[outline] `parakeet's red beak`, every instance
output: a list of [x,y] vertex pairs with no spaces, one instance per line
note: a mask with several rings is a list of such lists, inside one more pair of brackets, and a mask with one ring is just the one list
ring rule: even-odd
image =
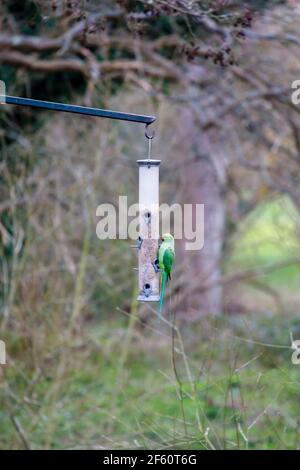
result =
[[164,241],[164,238],[161,238],[162,241]]

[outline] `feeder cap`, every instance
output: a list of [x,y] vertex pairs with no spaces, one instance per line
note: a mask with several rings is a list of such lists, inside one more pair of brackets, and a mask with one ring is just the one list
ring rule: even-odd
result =
[[140,160],[137,160],[138,165],[141,166],[159,166],[161,162],[161,160],[151,159],[144,159]]

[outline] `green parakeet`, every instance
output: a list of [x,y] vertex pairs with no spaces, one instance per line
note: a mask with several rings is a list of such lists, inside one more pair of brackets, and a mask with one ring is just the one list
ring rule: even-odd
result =
[[159,306],[159,316],[161,316],[163,301],[164,294],[165,290],[165,285],[168,280],[171,279],[171,274],[173,263],[175,257],[174,240],[173,236],[168,233],[163,235],[162,239],[162,243],[159,248],[158,253],[158,257],[159,267],[161,271],[161,292]]

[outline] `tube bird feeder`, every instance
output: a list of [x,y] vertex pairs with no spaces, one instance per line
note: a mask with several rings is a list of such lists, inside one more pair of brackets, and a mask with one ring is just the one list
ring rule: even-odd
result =
[[138,268],[139,278],[139,290],[138,301],[159,301],[159,276],[157,255],[159,235],[159,170],[160,160],[146,159],[137,161],[139,168],[139,242],[138,246],[139,250],[139,264]]

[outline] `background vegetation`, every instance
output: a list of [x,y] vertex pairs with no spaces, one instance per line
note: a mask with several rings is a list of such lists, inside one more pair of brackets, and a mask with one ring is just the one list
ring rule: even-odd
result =
[[180,240],[176,245],[176,266],[162,322],[158,321],[154,307],[137,304],[136,254],[128,241],[99,241],[96,236],[96,208],[102,201],[117,204],[119,195],[127,194],[131,203],[137,200],[137,159],[147,155],[147,146],[141,126],[6,106],[0,107],[0,249],[1,261],[0,284],[1,324],[0,338],[6,342],[8,365],[0,367],[0,445],[1,449],[125,448],[170,449],[299,449],[299,367],[291,363],[292,341],[300,338],[299,301],[299,181],[299,108],[291,103],[291,83],[299,77],[300,12],[296,1],[256,1],[250,5],[237,1],[33,1],[2,1],[0,9],[0,79],[6,82],[8,94],[98,106],[158,116],[152,154],[161,158],[161,203],[205,202],[205,247],[200,253],[186,253]]

